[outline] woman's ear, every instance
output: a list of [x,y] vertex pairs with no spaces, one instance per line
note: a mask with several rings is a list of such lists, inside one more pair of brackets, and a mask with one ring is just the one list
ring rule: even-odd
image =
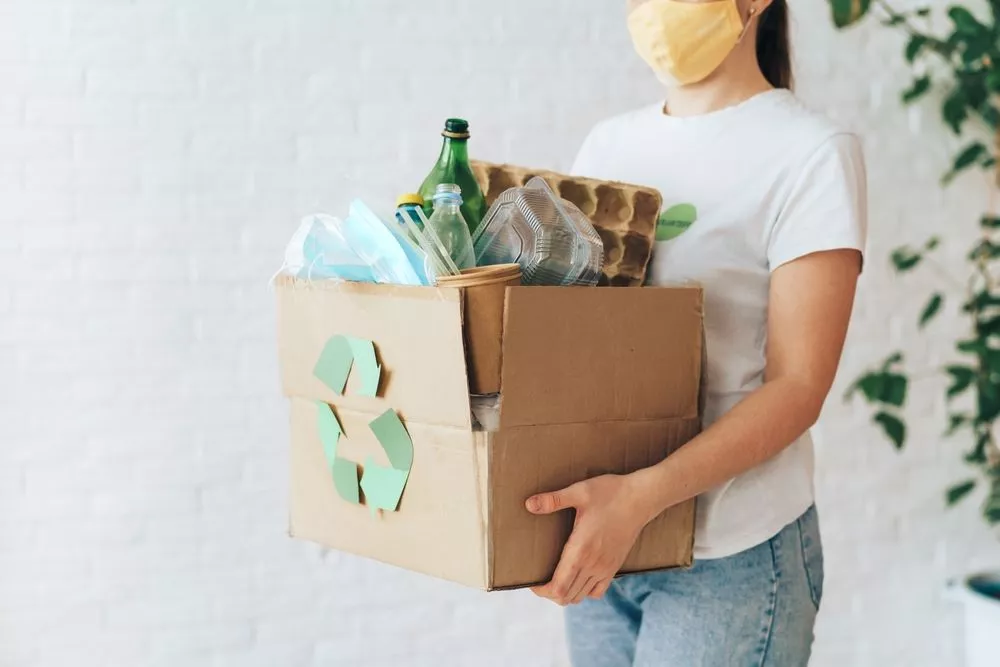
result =
[[765,12],[763,11],[768,8],[774,0],[740,0],[739,5],[741,12],[748,23]]
[[746,14],[749,20],[761,15],[771,4],[774,0],[749,0],[746,9]]

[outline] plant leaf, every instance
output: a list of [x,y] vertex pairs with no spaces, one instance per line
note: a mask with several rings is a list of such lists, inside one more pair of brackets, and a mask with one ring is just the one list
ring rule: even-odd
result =
[[983,507],[983,515],[991,525],[1000,523],[1000,476],[995,469],[991,471],[992,476],[989,487],[988,496]]
[[940,293],[935,293],[929,300],[922,311],[919,322],[919,326],[922,328],[939,312],[943,302],[943,295]]
[[980,377],[977,383],[977,404],[978,412],[977,419],[981,422],[991,422],[1000,416],[1000,387],[989,381],[989,378],[984,378]]
[[1000,245],[995,244],[988,240],[983,239],[975,245],[968,255],[968,259],[974,261],[980,259],[994,259],[1000,256]]
[[882,371],[880,372],[870,372],[860,377],[846,393],[845,398],[851,398],[858,390],[862,393],[867,402],[875,404],[885,404],[901,408],[905,403],[908,387],[908,380],[905,375]]
[[925,75],[914,80],[910,87],[902,92],[901,99],[904,104],[909,104],[915,101],[923,95],[930,89],[931,81],[929,76]]
[[983,433],[981,432],[978,437],[974,448],[964,456],[964,461],[972,465],[986,463],[987,459],[986,452],[986,448],[990,441],[990,436],[988,432]]
[[996,296],[985,290],[981,290],[963,305],[964,312],[971,312],[975,310],[981,310],[990,307],[995,307],[1000,306],[1000,297]]
[[843,28],[853,24],[862,18],[870,10],[871,0],[830,0],[834,24],[839,28]]
[[984,341],[977,339],[970,339],[957,342],[956,345],[956,349],[960,352],[968,354],[980,355],[986,353],[987,349]]
[[951,398],[960,394],[969,388],[976,377],[976,373],[974,369],[966,366],[948,366],[945,370],[951,376],[952,382],[951,386],[947,389],[947,397]]
[[977,330],[981,337],[1000,334],[1000,316],[994,317],[982,321],[977,324]]
[[923,258],[923,254],[906,246],[894,249],[891,255],[891,260],[897,271],[902,272],[908,271],[916,267]]
[[917,34],[913,34],[907,44],[905,51],[905,57],[908,63],[913,63],[920,52],[927,43],[927,38],[923,35]]
[[969,36],[965,44],[965,48],[961,55],[963,62],[967,65],[973,65],[978,63],[989,51],[992,45],[992,39],[988,31],[983,31]]
[[949,415],[949,426],[944,435],[947,437],[952,435],[960,428],[969,422],[968,416],[964,414],[954,413]]
[[906,400],[908,385],[908,380],[906,376],[895,374],[886,374],[885,379],[884,392],[880,398],[881,402],[897,407],[902,407]]
[[981,117],[991,128],[996,129],[1000,124],[1000,111],[990,103],[980,104],[978,112]]
[[955,158],[953,164],[951,171],[946,174],[943,180],[947,183],[954,178],[957,174],[971,166],[988,155],[986,147],[982,143],[977,141],[965,147]]
[[993,229],[1000,228],[1000,217],[988,216],[983,216],[980,221],[981,227],[989,229]]
[[904,358],[901,352],[897,351],[885,359],[882,367],[883,371],[888,371],[890,367],[896,364],[901,362]]
[[976,35],[989,32],[986,26],[982,25],[967,8],[959,6],[952,6],[947,13],[955,25],[957,31],[971,35]]
[[942,117],[946,123],[956,135],[961,134],[961,127],[968,117],[967,105],[968,101],[963,89],[958,87],[947,97],[942,106]]
[[985,83],[989,90],[995,92],[1000,92],[1000,70],[992,67],[987,73]]
[[940,242],[939,237],[933,236],[928,239],[925,245],[925,249],[929,251],[937,248]]
[[977,482],[973,479],[970,479],[950,487],[946,492],[946,504],[950,507],[955,505],[975,488]]
[[893,443],[897,450],[902,449],[906,436],[906,426],[898,417],[883,411],[874,414],[873,421],[881,426],[887,436]]

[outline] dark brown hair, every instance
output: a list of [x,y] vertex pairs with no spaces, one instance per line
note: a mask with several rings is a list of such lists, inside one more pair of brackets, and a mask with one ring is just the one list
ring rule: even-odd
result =
[[793,84],[788,9],[787,0],[774,0],[760,15],[758,21],[756,45],[756,53],[759,66],[766,79],[773,87],[791,89]]

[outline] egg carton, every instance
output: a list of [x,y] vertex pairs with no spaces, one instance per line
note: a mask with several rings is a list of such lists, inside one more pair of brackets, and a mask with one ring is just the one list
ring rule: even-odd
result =
[[487,205],[491,205],[501,193],[511,188],[523,186],[533,177],[542,177],[560,197],[573,203],[592,221],[604,245],[604,268],[598,284],[604,286],[640,286],[644,283],[647,267],[652,254],[657,221],[662,203],[662,196],[655,189],[635,185],[571,176],[549,171],[472,160],[471,166],[483,191]]

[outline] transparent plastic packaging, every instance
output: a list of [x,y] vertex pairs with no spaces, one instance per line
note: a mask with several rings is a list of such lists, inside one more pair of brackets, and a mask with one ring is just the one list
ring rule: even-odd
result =
[[375,277],[370,267],[350,246],[343,234],[341,220],[332,216],[323,214],[314,214],[305,217],[286,247],[284,264],[279,271],[308,280],[340,280],[362,282],[375,282]]
[[357,255],[370,266],[377,282],[407,285],[425,285],[430,284],[425,274],[422,278],[400,244],[402,238],[397,236],[387,223],[374,214],[369,207],[359,200],[354,200],[350,205],[348,217],[343,221],[342,229],[344,238]]
[[597,285],[603,265],[603,244],[591,221],[574,205],[558,197],[543,179],[532,178],[524,187],[513,188],[502,193],[491,207],[475,235],[474,246],[478,266],[517,262],[522,268],[522,283],[526,285]]
[[499,430],[500,416],[500,394],[491,394],[481,395],[473,394],[469,396],[474,426],[481,430],[489,432],[495,432]]
[[426,255],[430,270],[436,277],[453,276],[458,275],[460,271],[433,229],[428,227],[428,220],[420,207],[416,207],[411,210],[403,211],[397,211],[397,218],[405,227],[410,239],[414,240]]

